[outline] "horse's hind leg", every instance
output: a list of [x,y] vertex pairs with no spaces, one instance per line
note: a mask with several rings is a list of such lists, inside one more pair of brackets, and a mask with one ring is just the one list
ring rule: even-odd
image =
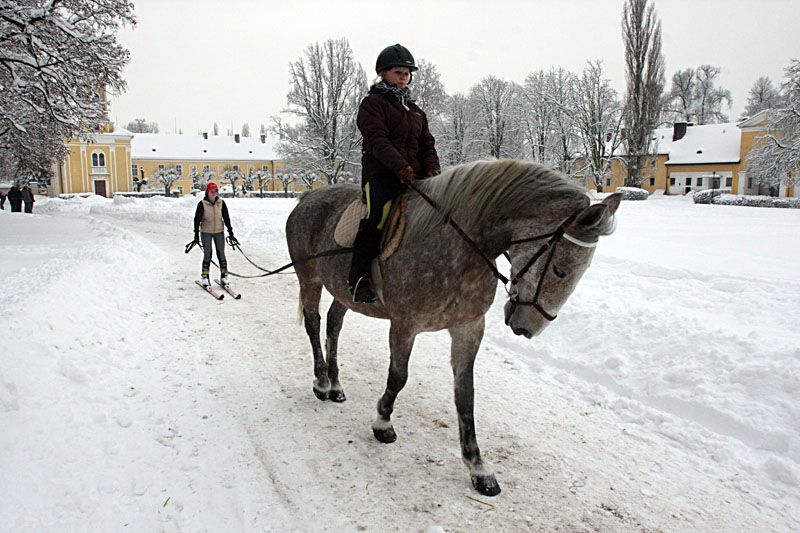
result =
[[330,386],[328,397],[331,401],[338,402],[344,402],[346,398],[339,381],[339,372],[337,358],[338,340],[347,308],[337,300],[334,299],[328,311],[326,323],[326,352],[327,370]]
[[301,269],[297,269],[300,286],[300,296],[305,328],[312,346],[315,378],[313,385],[313,391],[316,397],[323,401],[327,399],[330,388],[330,381],[328,375],[328,369],[324,359],[320,339],[320,326],[321,318],[319,312],[319,308],[322,286],[321,282],[309,276],[302,275]]
[[409,328],[401,326],[393,321],[390,328],[390,348],[391,352],[389,372],[385,391],[377,404],[378,415],[372,426],[375,438],[381,442],[386,443],[394,442],[397,437],[391,422],[391,417],[395,400],[398,394],[406,384],[408,376],[408,365],[416,333]]
[[449,329],[452,341],[451,348],[451,360],[454,376],[455,401],[458,413],[460,440],[463,460],[469,470],[473,487],[482,494],[488,496],[494,496],[500,493],[500,488],[490,467],[482,461],[475,434],[473,373],[474,361],[484,333],[484,317],[482,316],[477,320]]

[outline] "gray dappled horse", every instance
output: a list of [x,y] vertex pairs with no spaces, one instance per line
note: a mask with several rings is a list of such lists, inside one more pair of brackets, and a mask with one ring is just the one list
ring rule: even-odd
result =
[[[530,337],[541,333],[562,306],[590,264],[598,238],[613,231],[612,217],[622,196],[614,194],[592,206],[585,190],[556,172],[534,163],[510,160],[468,163],[445,171],[442,175],[417,182],[416,186],[457,222],[488,259],[482,257],[444,221],[444,217],[415,193],[410,193],[406,217],[406,228],[400,248],[381,265],[384,298],[372,304],[355,304],[346,286],[351,254],[320,258],[296,266],[303,317],[313,350],[315,379],[312,390],[320,400],[345,401],[338,374],[337,344],[345,313],[350,309],[368,316],[390,320],[390,364],[386,388],[377,405],[378,415],[372,426],[376,439],[387,444],[397,439],[390,419],[395,400],[407,381],[409,359],[417,333],[447,329],[452,339],[451,356],[462,454],[475,489],[484,495],[495,496],[501,490],[490,467],[481,458],[475,435],[473,366],[484,332],[484,317],[495,297],[497,285],[493,259],[508,251],[511,264],[510,298],[505,307],[505,321],[515,334]],[[356,185],[338,185],[306,193],[287,219],[286,235],[292,262],[335,248],[334,229],[345,208],[362,193]],[[321,348],[319,306],[323,285],[334,298],[327,315],[326,360]]]

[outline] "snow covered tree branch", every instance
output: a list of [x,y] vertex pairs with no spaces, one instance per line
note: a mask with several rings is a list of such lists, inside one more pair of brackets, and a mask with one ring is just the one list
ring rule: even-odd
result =
[[272,130],[279,137],[278,150],[285,158],[293,161],[304,173],[308,172],[323,175],[329,184],[337,183],[343,171],[350,167],[360,165],[361,137],[356,125],[356,117],[358,106],[367,89],[365,72],[354,59],[352,50],[347,40],[343,38],[309,45],[304,56],[290,64],[290,90],[287,96],[288,106],[284,112],[296,116],[297,123],[288,122],[274,116]]
[[756,182],[775,187],[786,185],[800,186],[800,60],[792,60],[785,70],[786,79],[782,86],[782,95],[783,105],[770,111],[767,116],[767,132],[762,136],[758,137],[756,147],[748,156],[748,173]]
[[66,151],[62,141],[88,131],[96,131],[107,120],[105,90],[122,91],[125,87],[122,70],[128,60],[128,52],[116,41],[116,32],[121,25],[134,25],[133,4],[126,0],[0,0],[0,150],[5,158],[13,158],[20,167],[41,166],[41,160],[61,159]]

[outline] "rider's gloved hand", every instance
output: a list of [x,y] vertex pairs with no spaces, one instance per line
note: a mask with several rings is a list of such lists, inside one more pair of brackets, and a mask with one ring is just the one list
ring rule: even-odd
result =
[[415,174],[413,168],[408,165],[402,169],[398,174],[398,175],[402,183],[409,184],[415,182]]

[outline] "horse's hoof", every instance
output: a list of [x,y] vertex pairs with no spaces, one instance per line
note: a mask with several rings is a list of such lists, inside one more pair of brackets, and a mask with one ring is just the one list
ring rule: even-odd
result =
[[373,434],[377,440],[383,443],[391,443],[396,441],[397,436],[393,428],[391,427],[384,429],[379,429],[373,428]]
[[490,474],[491,475],[471,476],[472,485],[476,491],[483,495],[492,497],[498,495],[501,491],[499,484],[498,484],[494,475]]
[[324,391],[318,390],[315,386],[313,389],[314,394],[320,401],[324,401],[328,400],[329,396],[329,393]]
[[341,390],[331,390],[328,394],[328,399],[333,402],[340,403],[346,401],[345,393]]

